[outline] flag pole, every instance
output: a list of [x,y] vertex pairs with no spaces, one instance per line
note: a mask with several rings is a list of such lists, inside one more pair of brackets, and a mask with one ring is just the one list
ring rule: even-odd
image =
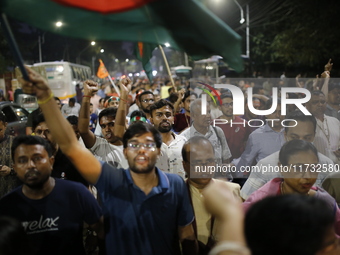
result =
[[108,76],[111,83],[116,91],[119,97],[120,97],[120,91],[119,90],[113,81],[109,73]]
[[164,62],[165,62],[166,67],[170,80],[175,92],[177,92],[177,90],[174,83],[171,73],[169,65],[165,54],[163,49],[161,45],[158,45],[159,48],[162,54]]
[[24,79],[27,81],[29,81],[28,73],[27,72],[24,66],[24,64],[23,59],[18,47],[8,21],[7,18],[7,17],[4,13],[0,13],[0,20],[1,26],[4,32],[4,34],[12,51],[12,53],[19,67]]

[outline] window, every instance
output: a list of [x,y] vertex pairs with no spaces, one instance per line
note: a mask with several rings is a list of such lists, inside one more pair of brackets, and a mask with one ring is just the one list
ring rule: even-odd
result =
[[10,106],[6,106],[2,108],[2,111],[5,115],[8,123],[18,121],[18,119],[16,115],[13,111],[11,107]]
[[21,121],[27,121],[29,113],[24,109],[20,107],[14,105],[12,106],[14,111],[14,112],[17,116],[17,118]]

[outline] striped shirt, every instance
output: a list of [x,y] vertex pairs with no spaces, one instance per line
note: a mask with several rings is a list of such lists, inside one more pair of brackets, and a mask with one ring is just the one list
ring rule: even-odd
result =
[[339,147],[340,143],[340,121],[336,118],[325,115],[324,116],[324,120],[323,122],[320,120],[316,118],[317,122],[316,134],[315,136],[314,143],[313,143],[319,152],[330,158],[335,163],[339,164],[340,162],[340,161],[332,151],[336,151]]

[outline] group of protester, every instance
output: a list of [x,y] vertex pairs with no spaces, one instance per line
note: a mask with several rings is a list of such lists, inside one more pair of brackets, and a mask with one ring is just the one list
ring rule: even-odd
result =
[[[4,221],[0,236],[6,237],[0,244],[0,253],[7,254],[237,254],[271,255],[276,254],[339,254],[340,212],[338,205],[340,198],[337,175],[333,173],[339,166],[340,125],[337,112],[340,107],[340,86],[330,82],[331,61],[325,67],[322,90],[311,90],[311,98],[304,106],[313,115],[306,115],[299,109],[289,108],[283,129],[280,102],[262,94],[260,90],[251,96],[252,106],[260,111],[276,106],[266,117],[253,115],[246,102],[244,116],[235,116],[233,112],[233,94],[228,90],[219,89],[221,104],[216,106],[213,99],[197,86],[170,89],[168,98],[161,99],[156,97],[159,93],[155,84],[149,88],[125,78],[118,83],[120,95],[107,95],[94,81],[84,81],[82,98],[78,109],[74,100],[60,108],[48,84],[39,74],[28,68],[30,81],[20,80],[25,93],[36,94],[40,108],[30,117],[26,136],[11,137],[5,134],[7,122],[4,115],[0,113],[0,148],[2,152],[0,176],[0,222]],[[288,171],[263,171],[271,167]],[[88,236],[98,240],[90,246]],[[210,171],[219,167],[228,171]],[[98,103],[93,111],[94,102]],[[204,98],[208,101],[206,108]]]

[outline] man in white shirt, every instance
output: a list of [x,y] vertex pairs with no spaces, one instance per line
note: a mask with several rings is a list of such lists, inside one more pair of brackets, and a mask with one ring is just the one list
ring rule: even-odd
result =
[[326,107],[327,103],[326,98],[323,92],[319,91],[312,91],[311,99],[306,103],[306,107],[311,114],[316,118],[317,124],[315,137],[314,141],[314,145],[320,153],[321,153],[333,160],[334,163],[339,164],[340,152],[339,148],[340,144],[340,121],[336,118],[325,115]]
[[210,125],[212,121],[210,111],[210,106],[207,104],[206,115],[202,115],[201,111],[202,101],[201,99],[197,99],[190,104],[191,119],[193,120],[193,124],[187,129],[180,134],[188,140],[194,136],[203,136],[207,138],[213,145],[215,149],[215,156],[219,164],[224,163],[229,163],[229,159],[231,158],[231,153],[226,140],[223,130],[219,127],[213,127]]
[[182,156],[181,152],[183,145],[187,140],[182,136],[176,135],[172,130],[174,122],[174,107],[168,100],[162,99],[150,106],[151,119],[150,117],[151,122],[157,130],[161,133],[162,137],[161,155],[156,164],[157,167],[163,171],[173,173],[180,175],[184,180],[185,174],[182,163]]
[[97,159],[104,161],[118,168],[127,168],[128,166],[127,162],[123,153],[123,144],[120,138],[124,135],[125,127],[126,101],[127,100],[128,90],[125,86],[121,85],[121,96],[122,100],[119,101],[118,109],[112,108],[107,108],[100,112],[98,120],[101,127],[102,128],[103,138],[96,136],[91,132],[88,126],[90,115],[90,99],[93,93],[97,92],[98,85],[91,81],[85,81],[84,84],[84,96],[83,96],[78,125],[80,133],[86,147],[90,149]]
[[64,104],[61,109],[61,111],[64,117],[66,118],[73,115],[78,117],[79,115],[80,108],[80,104],[78,103],[76,103],[75,98],[70,98],[68,104]]

